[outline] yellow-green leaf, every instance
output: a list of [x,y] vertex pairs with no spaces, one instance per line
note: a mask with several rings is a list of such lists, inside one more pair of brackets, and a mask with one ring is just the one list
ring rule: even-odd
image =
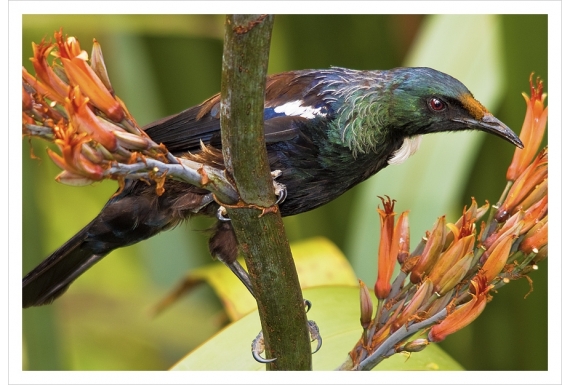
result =
[[[359,320],[359,288],[355,286],[329,286],[303,290],[304,297],[312,301],[313,306],[307,317],[317,322],[324,345],[313,357],[313,370],[333,370],[345,360],[348,353],[360,337],[362,331]],[[261,329],[257,312],[253,312],[233,323],[178,362],[171,370],[265,370],[265,365],[255,362],[251,353],[251,343]],[[374,370],[462,370],[461,366],[436,345],[430,344],[423,351],[409,355],[397,354],[380,363]],[[317,346],[315,341],[313,347]]]
[[[302,289],[326,285],[355,285],[357,281],[353,271],[343,254],[331,241],[321,236],[304,241],[295,243],[291,247]],[[244,286],[227,267],[217,262],[191,271],[181,283],[154,308],[156,312],[161,311],[177,299],[183,294],[198,284],[205,282],[212,286],[222,302],[230,320],[235,321],[256,309],[256,302]],[[244,266],[243,258],[239,262]]]

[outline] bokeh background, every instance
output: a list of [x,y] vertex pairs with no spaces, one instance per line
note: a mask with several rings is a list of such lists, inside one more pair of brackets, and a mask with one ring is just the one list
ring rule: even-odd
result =
[[[158,317],[150,317],[149,309],[184,276],[185,271],[211,262],[203,232],[211,223],[206,220],[189,223],[134,246],[115,251],[76,281],[65,295],[50,306],[23,310],[23,370],[165,370],[228,323],[220,302],[208,286],[201,286]],[[457,77],[501,120],[518,133],[526,108],[520,92],[529,93],[528,76],[533,71],[544,80],[547,92],[547,15],[279,15],[275,17],[268,73],[297,69],[326,68],[333,65],[359,69],[386,69],[404,65],[431,66]],[[478,133],[437,135],[425,139],[419,152],[403,166],[392,166],[335,201],[311,212],[285,219],[290,242],[325,235],[342,249],[357,273],[371,287],[374,281],[379,225],[376,210],[379,195],[388,195],[397,200],[396,211],[411,209],[412,245],[444,213],[453,222],[473,195],[480,204],[497,201],[505,185],[504,176],[514,149],[501,139]],[[101,43],[112,85],[141,125],[197,104],[219,91],[224,17],[219,15],[23,15],[23,65],[31,72],[31,42],[53,37],[53,31],[62,27],[65,34],[76,36],[89,53],[93,37]],[[530,288],[526,280],[516,281],[499,290],[478,321],[439,344],[468,370],[547,370],[547,260],[531,275],[534,291],[523,300]],[[110,180],[90,187],[74,188],[53,182],[59,171],[47,156],[44,142],[23,140],[23,235],[22,276],[90,221],[118,187]],[[30,159],[31,150],[42,160]]]

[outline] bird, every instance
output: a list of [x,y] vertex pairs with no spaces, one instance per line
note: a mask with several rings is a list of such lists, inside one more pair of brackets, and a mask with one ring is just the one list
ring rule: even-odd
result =
[[[418,149],[421,137],[426,134],[475,130],[493,134],[522,149],[523,143],[511,129],[491,114],[473,95],[463,83],[448,74],[426,67],[400,67],[387,70],[356,70],[337,67],[324,69],[298,70],[267,76],[264,106],[264,136],[271,171],[279,170],[278,183],[286,188],[286,199],[280,199],[279,208],[282,217],[309,211],[328,203],[389,165],[402,163]],[[94,219],[23,278],[23,308],[48,304],[63,294],[74,280],[113,250],[140,242],[198,215],[219,218],[212,227],[208,243],[211,255],[231,267],[237,264],[237,241],[230,221],[219,215],[220,206],[209,191],[174,180],[166,180],[163,195],[157,195],[155,187],[141,180],[127,180],[124,185],[105,205]],[[220,93],[198,105],[150,124],[143,128],[153,141],[164,144],[173,155],[187,158],[224,170],[220,129]]]

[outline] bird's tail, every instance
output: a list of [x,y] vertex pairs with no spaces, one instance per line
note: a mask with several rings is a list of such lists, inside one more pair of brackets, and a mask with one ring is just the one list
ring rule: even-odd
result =
[[89,224],[69,240],[23,278],[23,308],[48,304],[64,293],[72,282],[84,272],[107,254],[95,254],[89,242],[85,242],[90,226]]
[[165,193],[159,196],[155,190],[155,186],[136,181],[126,181],[124,189],[109,201],[96,218],[23,278],[23,307],[38,306],[50,303],[65,292],[69,285],[83,273],[110,252],[118,248],[128,246],[149,238],[162,231],[172,228],[185,219],[196,214],[214,215],[216,207],[208,208],[213,199],[209,192],[180,182],[169,181]]

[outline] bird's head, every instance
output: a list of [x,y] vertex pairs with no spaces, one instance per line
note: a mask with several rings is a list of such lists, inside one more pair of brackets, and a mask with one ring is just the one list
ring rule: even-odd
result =
[[492,115],[481,103],[476,100],[468,89],[458,80],[446,74],[430,68],[400,68],[394,69],[390,81],[391,89],[388,114],[396,129],[405,137],[409,137],[436,132],[450,132],[468,130],[480,130],[496,135],[521,148],[523,144],[516,134],[508,127]]

